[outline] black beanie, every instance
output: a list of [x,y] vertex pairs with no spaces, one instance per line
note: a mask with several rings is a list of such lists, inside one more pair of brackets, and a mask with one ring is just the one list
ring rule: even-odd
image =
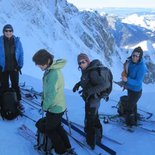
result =
[[132,54],[136,52],[140,54],[140,59],[141,59],[143,55],[143,51],[141,47],[139,46],[133,50]]
[[3,28],[3,34],[5,30],[8,29],[12,30],[13,32],[13,28],[11,24],[6,24]]

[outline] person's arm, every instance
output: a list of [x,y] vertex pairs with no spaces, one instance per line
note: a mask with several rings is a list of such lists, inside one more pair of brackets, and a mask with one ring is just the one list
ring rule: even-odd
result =
[[19,37],[16,37],[15,41],[16,45],[16,51],[18,55],[17,59],[18,57],[17,63],[18,61],[18,67],[17,65],[18,68],[16,69],[20,70],[23,66],[24,60],[24,54],[22,44]]
[[135,86],[137,86],[141,84],[144,78],[144,77],[146,70],[145,66],[142,66],[142,67],[138,69],[136,78],[134,79],[133,79],[130,77],[127,78],[127,84]]

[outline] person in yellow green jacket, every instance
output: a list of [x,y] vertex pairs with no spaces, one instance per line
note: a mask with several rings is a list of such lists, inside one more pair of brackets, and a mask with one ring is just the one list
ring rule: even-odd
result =
[[71,145],[67,135],[66,132],[61,124],[62,124],[62,117],[66,109],[66,105],[64,93],[64,79],[61,70],[64,66],[66,64],[66,60],[61,59],[55,60],[53,55],[44,49],[41,49],[35,53],[32,59],[35,64],[43,71],[44,71],[43,82],[43,90],[42,103],[42,107],[46,114],[44,125],[44,129],[38,129],[40,130],[45,132],[45,133],[51,140],[56,153],[65,155],[72,154],[76,154],[71,147]]

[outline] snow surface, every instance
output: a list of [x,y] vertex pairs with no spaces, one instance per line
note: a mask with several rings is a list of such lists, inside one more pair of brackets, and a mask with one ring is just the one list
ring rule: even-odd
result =
[[[105,124],[102,123],[104,132],[104,135],[112,138],[122,143],[122,145],[118,145],[103,138],[102,142],[109,147],[116,151],[118,155],[154,155],[155,151],[154,152],[155,140],[155,134],[151,134],[140,129],[136,129],[134,133],[132,133],[122,130],[120,126]],[[0,155],[38,155],[38,153],[33,149],[33,145],[27,140],[22,137],[18,134],[17,129],[21,124],[25,124],[29,127],[34,131],[36,131],[34,122],[24,117],[18,117],[16,120],[10,121],[0,119],[0,124],[1,128],[0,133],[1,140],[0,145]],[[68,113],[69,120],[83,125],[84,113],[84,104],[81,98],[77,93],[73,93],[70,89],[65,89],[65,93],[66,97]],[[143,94],[138,104],[138,108],[154,113],[155,111],[155,100],[154,93],[155,95],[154,85],[144,85]],[[118,86],[114,85],[113,93],[110,96],[110,100],[106,103],[103,99],[99,111],[100,113],[113,114],[117,113],[116,109],[112,108],[112,106],[117,104],[120,96],[126,94],[126,91],[122,91]],[[25,75],[21,75],[20,80],[21,85],[26,81],[26,88],[30,88],[32,87],[40,92],[42,83],[41,80]],[[23,103],[25,109],[25,113],[30,117],[37,120],[41,117],[35,110]],[[72,145],[75,149],[77,153],[81,155],[86,154],[96,154],[92,152],[88,152],[84,150],[71,139],[70,140]],[[150,129],[155,129],[154,123],[152,124]],[[155,120],[155,115],[150,119]],[[100,150],[97,146],[96,151]],[[108,154],[105,151],[104,154]],[[68,128],[65,129],[68,130]],[[77,133],[72,133],[75,134]]]

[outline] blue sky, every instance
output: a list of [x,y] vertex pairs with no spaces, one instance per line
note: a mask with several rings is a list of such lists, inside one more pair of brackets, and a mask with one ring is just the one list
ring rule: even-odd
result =
[[68,2],[73,3],[76,7],[81,8],[94,8],[101,7],[99,8],[104,7],[133,7],[148,8],[155,8],[155,0],[67,0]]

